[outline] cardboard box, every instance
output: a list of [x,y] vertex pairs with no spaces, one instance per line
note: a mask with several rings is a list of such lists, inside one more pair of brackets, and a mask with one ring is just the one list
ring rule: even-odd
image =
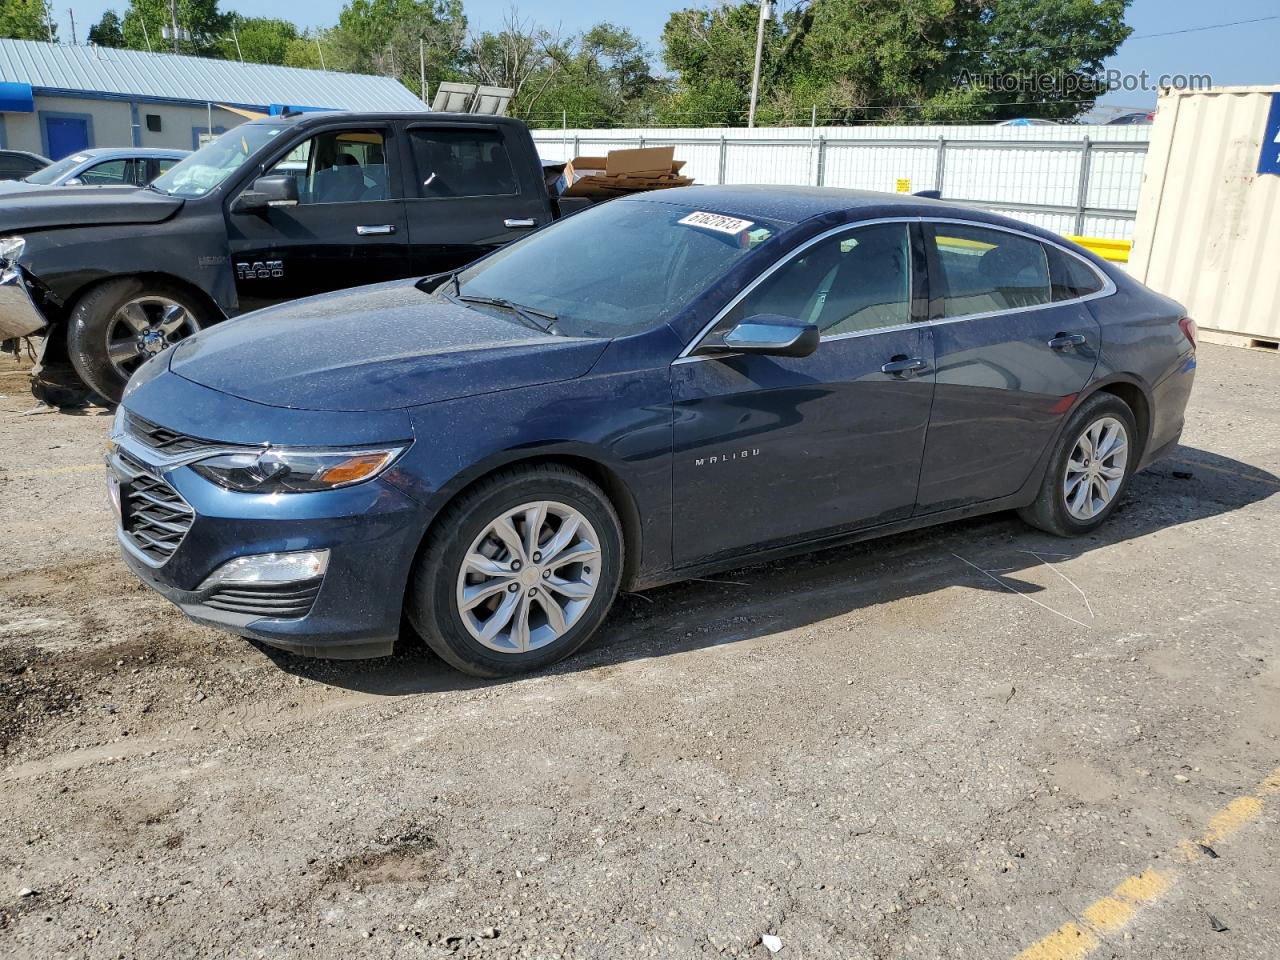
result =
[[693,183],[692,179],[679,175],[685,161],[674,161],[674,146],[609,151],[606,156],[577,156],[565,166],[559,181],[561,196],[605,198],[626,193],[688,185]]

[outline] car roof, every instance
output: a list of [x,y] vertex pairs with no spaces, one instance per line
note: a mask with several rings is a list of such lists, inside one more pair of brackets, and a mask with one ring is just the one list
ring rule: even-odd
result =
[[276,121],[304,127],[335,120],[431,122],[464,123],[524,127],[524,122],[513,117],[476,114],[453,113],[424,110],[383,112],[375,111],[311,111],[266,117],[252,122],[261,123]]
[[89,148],[75,153],[76,157],[82,155],[97,159],[107,157],[184,157],[192,151],[175,148],[119,147],[103,147],[101,148]]
[[0,148],[0,154],[14,156],[21,156],[31,158],[47,164],[51,162],[49,159],[37,153],[18,149]]
[[998,215],[948,202],[913,195],[831,187],[763,185],[697,185],[686,187],[632,194],[621,199],[668,201],[696,207],[706,207],[711,211],[751,218],[798,223],[818,217],[831,218],[833,223],[882,217],[954,218],[960,210],[966,219],[979,219],[997,224],[1014,222]]

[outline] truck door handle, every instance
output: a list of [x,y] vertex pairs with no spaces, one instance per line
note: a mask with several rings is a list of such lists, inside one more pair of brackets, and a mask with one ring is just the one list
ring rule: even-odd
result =
[[1046,345],[1055,350],[1060,350],[1069,347],[1079,346],[1087,343],[1087,338],[1081,334],[1070,334],[1060,333],[1048,341]]
[[913,358],[899,355],[882,365],[881,369],[883,373],[905,378],[909,377],[915,372],[927,368],[928,362],[922,358]]
[[537,225],[536,220],[532,218],[522,219],[513,219],[509,218],[504,220],[505,227],[510,228],[531,228]]
[[360,236],[387,235],[396,233],[394,224],[383,224],[381,225],[360,225],[356,226],[356,233]]

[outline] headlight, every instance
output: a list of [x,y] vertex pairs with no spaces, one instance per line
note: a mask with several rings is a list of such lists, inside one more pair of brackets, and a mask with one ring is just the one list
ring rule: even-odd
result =
[[0,259],[6,259],[17,262],[25,247],[25,238],[18,236],[0,237]]
[[246,452],[220,455],[194,463],[192,467],[196,472],[222,486],[236,491],[258,493],[313,492],[348,486],[372,479],[388,467],[405,450],[404,445],[388,448],[336,451],[310,451],[269,448],[261,453]]

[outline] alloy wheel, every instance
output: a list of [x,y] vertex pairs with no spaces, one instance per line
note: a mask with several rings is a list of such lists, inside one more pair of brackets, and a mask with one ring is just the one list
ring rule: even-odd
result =
[[1079,436],[1067,461],[1063,483],[1063,493],[1068,513],[1076,520],[1087,521],[1095,517],[1112,503],[1124,481],[1128,459],[1128,434],[1125,426],[1118,418],[1107,416],[1094,421]]
[[184,306],[166,297],[153,295],[138,297],[123,304],[111,317],[107,331],[107,357],[115,370],[125,381],[146,360],[200,329],[199,325]]
[[582,617],[596,596],[601,564],[600,538],[586,517],[573,507],[554,501],[535,501],[507,510],[484,528],[464,556],[457,579],[456,601],[461,620],[473,638],[489,649],[506,654],[524,653],[542,648],[564,636]]

